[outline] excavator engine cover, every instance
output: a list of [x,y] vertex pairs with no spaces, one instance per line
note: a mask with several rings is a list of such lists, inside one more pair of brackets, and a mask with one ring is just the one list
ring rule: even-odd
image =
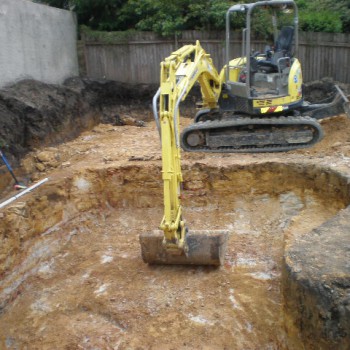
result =
[[150,264],[167,264],[190,265],[211,265],[218,266],[223,264],[227,242],[228,235],[228,231],[222,230],[215,230],[211,231],[207,230],[198,230],[188,231],[186,235],[184,249],[167,249],[163,242],[164,240],[164,233],[160,230],[155,230],[151,232],[140,234],[141,251],[144,262]]

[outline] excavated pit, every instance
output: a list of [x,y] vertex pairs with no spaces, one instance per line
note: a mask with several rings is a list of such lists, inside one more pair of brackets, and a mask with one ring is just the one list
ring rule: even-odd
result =
[[[135,159],[127,164],[92,166],[77,171],[69,170],[51,177],[49,183],[1,212],[0,295],[0,348],[5,349],[289,349],[313,348],[314,343],[311,320],[292,313],[301,296],[292,283],[285,257],[295,241],[301,240],[343,210],[349,203],[349,177],[339,172],[307,162],[298,163],[291,161],[235,163],[212,156],[213,166],[204,160],[184,161],[184,215],[189,227],[195,229],[227,229],[230,233],[224,266],[219,268],[180,266],[149,266],[142,262],[138,238],[139,233],[158,228],[162,215],[162,186],[159,160]],[[298,331],[301,322],[306,333]]]

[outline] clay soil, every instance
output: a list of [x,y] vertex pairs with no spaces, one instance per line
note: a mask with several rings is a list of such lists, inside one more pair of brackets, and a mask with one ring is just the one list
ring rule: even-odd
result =
[[[32,181],[49,176],[49,182],[57,183],[75,175],[77,188],[83,191],[89,186],[77,175],[88,170],[92,179],[96,177],[95,169],[125,169],[129,177],[123,183],[113,182],[110,186],[136,186],[132,198],[125,198],[125,204],[106,203],[103,207],[80,211],[77,215],[50,228],[28,246],[29,252],[22,262],[6,277],[12,280],[6,287],[11,289],[12,296],[0,314],[0,349],[7,349],[211,349],[301,349],[297,339],[290,339],[284,325],[283,300],[281,293],[281,262],[285,247],[295,236],[305,234],[334,215],[345,205],[295,182],[285,190],[274,187],[274,173],[259,173],[259,164],[271,162],[310,162],[323,165],[337,164],[341,167],[348,167],[350,160],[350,121],[343,115],[322,122],[326,136],[318,145],[310,149],[280,154],[230,155],[182,153],[187,176],[191,178],[191,167],[201,166],[222,167],[228,164],[257,165],[250,172],[250,176],[242,176],[239,182],[228,184],[226,196],[221,191],[208,198],[202,188],[200,179],[192,177],[185,187],[184,213],[188,226],[194,229],[229,229],[231,233],[224,266],[218,268],[182,266],[149,266],[141,260],[138,236],[141,232],[156,229],[162,217],[161,182],[148,181],[148,176],[158,172],[160,165],[160,145],[154,122],[147,122],[144,127],[101,125],[71,141],[56,147],[41,149],[28,155],[23,162],[23,171],[31,171]],[[133,184],[133,173],[135,169],[144,176],[143,193],[150,191],[151,195],[141,204],[137,202],[137,185]],[[39,191],[15,203],[13,211],[19,210],[28,197],[45,195],[45,184]],[[193,202],[185,193],[197,191]],[[89,208],[90,195],[82,204]],[[89,175],[85,174],[84,180],[89,182]],[[184,118],[182,124],[188,124],[189,120]]]

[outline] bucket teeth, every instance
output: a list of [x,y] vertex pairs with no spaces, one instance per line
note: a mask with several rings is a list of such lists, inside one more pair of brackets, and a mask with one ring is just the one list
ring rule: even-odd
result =
[[218,266],[223,265],[228,236],[228,231],[222,230],[216,230],[212,231],[208,230],[194,230],[187,233],[183,250],[172,251],[172,249],[167,249],[163,243],[164,235],[161,230],[154,230],[153,232],[143,233],[140,235],[141,251],[144,262],[151,264],[173,264],[196,265],[213,265]]

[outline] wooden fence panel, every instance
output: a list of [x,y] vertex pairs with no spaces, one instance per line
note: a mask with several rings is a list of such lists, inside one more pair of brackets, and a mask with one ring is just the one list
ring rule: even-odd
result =
[[[181,37],[173,40],[161,38],[153,33],[136,33],[134,37],[111,44],[107,44],[85,40],[85,55],[87,76],[96,79],[108,79],[122,82],[135,83],[158,84],[159,80],[160,62],[170,55],[175,49],[187,44],[194,44],[196,40],[200,40],[202,46],[211,56],[219,72],[225,63],[225,33],[217,32],[185,31]],[[300,33],[299,58],[303,68],[303,77],[305,82],[316,80],[326,77],[330,77],[339,82],[350,83],[350,34],[316,33]],[[238,32],[232,38],[232,57],[241,56],[241,40]],[[263,41],[253,41],[252,48],[262,51],[265,45]]]
[[301,33],[300,37],[299,58],[302,64],[303,69],[304,81],[310,81],[320,79],[323,77],[332,77],[334,80],[345,83],[350,83],[350,71],[349,67],[350,53],[350,34],[318,33]]

